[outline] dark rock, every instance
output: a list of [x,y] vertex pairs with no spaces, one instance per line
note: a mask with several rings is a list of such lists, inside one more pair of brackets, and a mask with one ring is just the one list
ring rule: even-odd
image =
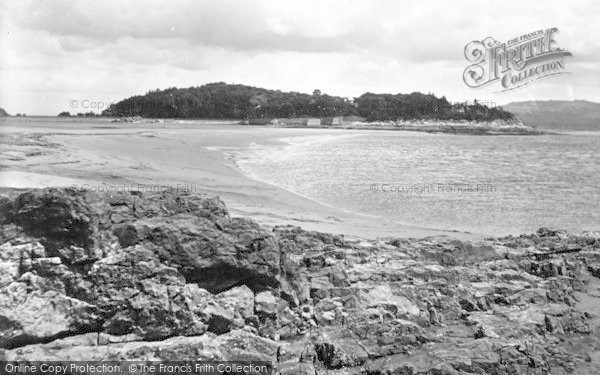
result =
[[[85,191],[76,191],[57,189],[45,189],[41,190],[32,190],[21,195],[13,202],[7,215],[10,221],[21,226],[25,233],[41,238],[50,254],[60,248],[75,245],[87,250],[86,258],[97,259],[98,255],[97,250],[98,245],[97,236],[99,230],[108,228],[109,222],[109,205],[103,200],[101,195]],[[70,257],[64,260],[71,261]]]
[[62,189],[48,189],[8,193],[0,197],[0,360],[175,360],[180,359],[269,361],[280,373],[399,374],[445,374],[596,373],[600,338],[596,338],[600,244],[595,233],[573,235],[566,232],[542,229],[537,234],[505,237],[474,242],[437,237],[372,241],[312,232],[289,226],[268,229],[247,218],[231,218],[220,199],[178,191],[100,194]]
[[600,263],[591,263],[593,264],[588,264],[587,269],[590,273],[591,275],[595,277],[600,278]]
[[234,315],[232,311],[217,305],[209,304],[202,312],[208,316],[208,331],[212,332],[218,335],[228,332],[231,330],[234,323]]

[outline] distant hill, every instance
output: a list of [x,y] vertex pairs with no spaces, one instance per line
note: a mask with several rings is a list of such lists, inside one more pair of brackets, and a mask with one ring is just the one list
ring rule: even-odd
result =
[[312,94],[271,90],[250,86],[217,82],[197,87],[183,88],[173,88],[151,91],[141,96],[133,96],[112,105],[102,115],[117,116],[137,116],[155,118],[202,118],[257,119],[315,117],[349,116],[358,115],[370,121],[381,121],[418,118],[486,121],[497,120],[511,120],[513,115],[499,108],[489,108],[476,102],[472,104],[452,104],[444,97],[439,98],[434,95],[415,92],[408,94],[382,94],[366,93],[354,99],[328,95],[316,89]]
[[0,108],[0,117],[3,117],[10,116],[4,109]]
[[560,130],[589,130],[600,131],[600,103],[581,100],[573,101],[531,101],[515,102],[502,106],[502,108],[518,116],[521,121],[525,124],[539,129]]

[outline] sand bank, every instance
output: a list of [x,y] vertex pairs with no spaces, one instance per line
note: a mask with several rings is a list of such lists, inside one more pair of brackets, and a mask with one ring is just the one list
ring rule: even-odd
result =
[[198,122],[124,125],[117,127],[95,122],[76,123],[42,120],[16,126],[8,122],[0,122],[0,131],[6,136],[0,151],[4,161],[0,184],[9,187],[71,186],[95,190],[117,189],[126,190],[154,190],[168,187],[220,196],[227,204],[233,215],[250,217],[266,225],[297,224],[305,229],[371,238],[382,237],[421,237],[431,235],[448,235],[461,238],[481,237],[477,235],[402,225],[382,218],[357,214],[326,206],[264,182],[254,180],[242,173],[230,153],[222,153],[224,149],[242,149],[251,145],[274,143],[276,138],[338,134],[352,131],[320,129],[295,129],[209,124]]
[[85,184],[85,181],[81,180],[37,173],[31,173],[19,171],[0,171],[0,186],[11,188],[33,188],[60,187],[78,186]]

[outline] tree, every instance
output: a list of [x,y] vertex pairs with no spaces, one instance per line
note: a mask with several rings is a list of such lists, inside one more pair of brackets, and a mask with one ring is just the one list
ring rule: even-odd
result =
[[469,108],[463,113],[454,113],[445,97],[439,98],[432,94],[427,95],[416,92],[409,94],[381,94],[365,93],[353,101],[343,97],[330,96],[315,88],[312,95],[295,92],[285,92],[235,84],[231,85],[223,82],[216,82],[197,87],[181,88],[170,88],[163,90],[153,90],[141,96],[134,96],[118,102],[102,113],[103,115],[152,117],[157,118],[219,118],[238,119],[288,117],[324,117],[361,115],[371,121],[382,121],[419,118],[445,119],[454,118],[480,118],[502,118],[513,115],[504,111],[491,112],[487,107]]

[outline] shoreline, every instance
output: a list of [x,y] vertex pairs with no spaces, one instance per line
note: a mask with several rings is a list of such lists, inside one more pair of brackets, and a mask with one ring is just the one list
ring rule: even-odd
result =
[[439,121],[443,124],[421,125],[412,124],[408,125],[404,125],[380,123],[362,123],[328,126],[318,126],[308,125],[304,126],[289,124],[275,124],[263,125],[267,127],[290,128],[327,129],[356,130],[374,130],[397,131],[411,131],[415,132],[472,135],[486,135],[490,136],[507,135],[558,135],[558,133],[534,129],[524,126],[516,126],[498,127],[486,125],[474,125],[458,123],[456,124],[445,124],[441,121]]
[[272,128],[311,129],[367,130],[408,131],[432,133],[475,135],[556,135],[560,133],[536,129],[526,125],[518,120],[504,120],[482,121],[423,119],[388,121],[374,121],[370,122],[360,121],[350,122],[346,121],[335,124],[322,124],[320,119],[316,119],[319,124],[314,124],[310,121],[302,121],[307,119],[302,118],[268,119],[225,119],[221,121],[213,119],[187,119],[175,118],[171,119],[145,118],[139,117],[112,118],[111,123],[150,123],[170,121],[174,122],[185,121],[202,121],[206,123],[217,123],[227,125],[262,126]]
[[[229,150],[218,150],[232,158],[236,168],[249,179],[274,187],[332,210],[332,212],[342,212],[355,217],[363,218],[366,220],[376,220],[380,222],[389,222],[400,227],[420,231],[440,233],[435,235],[444,235],[455,236],[455,238],[467,239],[482,238],[488,236],[501,235],[497,233],[490,233],[463,231],[456,229],[444,229],[414,225],[374,214],[359,212],[335,206],[286,187],[264,178],[242,166],[252,157],[247,157],[250,153],[247,147],[232,152]],[[307,138],[314,137],[309,135],[297,137],[282,137],[271,139],[271,144],[276,143],[285,149],[304,146],[307,143],[315,141]],[[256,146],[263,148],[262,152],[272,153],[274,150],[269,150],[266,144]],[[313,136],[320,142],[334,141],[332,139],[325,139],[321,136]],[[360,137],[360,134],[348,134],[344,137]],[[337,139],[345,135],[332,135],[332,138]],[[302,138],[294,143],[295,138]]]
[[[427,120],[387,121],[361,122],[349,122],[333,125],[300,125],[293,122],[275,122],[269,121],[265,123],[262,119],[256,123],[252,123],[252,120],[236,119],[188,118],[154,118],[132,117],[109,117],[105,116],[85,117],[30,116],[21,119],[33,118],[46,119],[52,119],[69,123],[98,121],[104,123],[106,129],[112,129],[131,128],[137,125],[173,125],[192,124],[268,128],[346,130],[399,131],[469,135],[560,135],[564,132],[569,132],[573,130],[555,130],[551,131],[532,128],[519,122],[511,122],[495,121],[489,122],[467,121]],[[0,121],[4,119],[9,119],[15,116],[0,117]],[[295,120],[293,119],[281,119],[285,120]]]
[[[363,213],[333,206],[251,173],[242,165],[254,147],[268,151],[274,146],[287,147],[285,140],[304,140],[311,137],[321,140],[376,134],[375,130],[371,132],[321,128],[277,128],[273,127],[209,124],[193,122],[128,124],[124,127],[103,127],[104,122],[41,121],[36,126],[0,126],[5,139],[1,156],[7,161],[0,166],[0,171],[19,171],[79,180],[94,186],[109,185],[144,186],[152,189],[158,186],[190,186],[197,191],[221,197],[235,216],[252,218],[265,225],[297,225],[309,230],[371,239],[395,237],[408,237],[447,236],[460,239],[476,239],[511,234],[516,236],[530,231],[504,231],[491,228],[481,229],[435,228],[399,221],[375,214]],[[34,179],[49,179],[43,176],[29,176]],[[0,182],[10,180],[0,174]]]
[[[272,144],[278,138],[310,135],[339,134],[336,130],[270,129],[258,128],[265,131],[248,133],[246,127],[180,124],[165,129],[162,124],[147,124],[142,128],[107,129],[97,128],[97,121],[85,124],[59,123],[60,127],[53,128],[46,124],[32,128],[20,127],[3,133],[10,136],[9,147],[3,147],[3,155],[10,156],[2,167],[2,172],[13,171],[32,173],[46,176],[29,176],[30,182],[55,176],[91,183],[96,188],[103,184],[157,186],[192,185],[197,191],[221,197],[233,216],[254,218],[259,223],[272,227],[279,225],[296,225],[308,230],[366,238],[448,236],[461,239],[483,238],[492,234],[486,233],[471,233],[403,225],[384,218],[375,218],[327,206],[266,182],[254,180],[240,169],[231,157],[214,148],[246,149],[252,144]],[[7,179],[0,174],[0,182]]]

